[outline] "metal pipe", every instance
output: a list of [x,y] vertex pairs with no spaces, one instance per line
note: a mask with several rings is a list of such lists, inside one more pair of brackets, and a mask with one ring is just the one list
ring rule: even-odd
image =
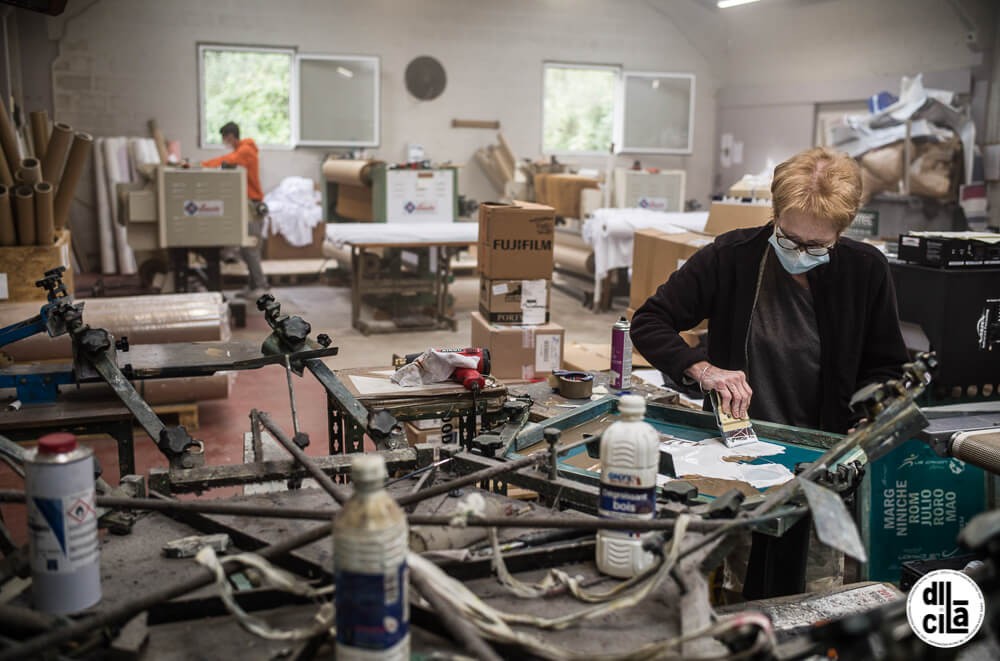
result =
[[[53,629],[14,647],[0,650],[0,661],[13,661],[17,659],[39,658],[40,654],[101,628],[124,622],[158,604],[191,592],[215,581],[215,573],[199,565],[193,575],[172,585],[153,590],[135,599],[73,622],[67,626]],[[258,554],[269,560],[331,535],[332,525],[320,525],[280,542],[261,549]],[[223,564],[224,570],[229,574],[239,570],[239,566],[232,564]]]
[[430,584],[429,580],[425,575],[415,571],[410,571],[410,580],[413,585],[430,604],[444,626],[451,634],[473,658],[488,661],[500,661],[501,657],[485,641],[471,623],[458,615],[452,606],[439,597]]
[[300,448],[285,433],[270,417],[266,412],[258,412],[258,417],[261,423],[307,471],[326,492],[337,502],[342,505],[346,503],[350,496],[343,488],[337,485]]
[[482,469],[450,481],[433,486],[419,492],[405,495],[397,498],[397,502],[400,506],[404,506],[425,500],[432,497],[446,493],[456,488],[488,479],[524,467],[534,464],[538,461],[538,456],[534,454],[512,461],[503,463],[497,466]]
[[[98,495],[95,503],[100,507],[129,510],[168,512],[187,512],[231,516],[324,521],[333,519],[338,514],[338,509],[294,508],[211,501],[187,500],[183,501],[146,498],[134,498]],[[666,531],[672,530],[675,525],[673,519],[627,520],[553,516],[489,517],[471,516],[462,524],[467,527],[528,528],[552,529]],[[407,517],[410,526],[449,526],[454,517],[446,515],[424,515],[412,514]],[[25,503],[24,491],[0,490],[0,503]],[[688,527],[693,530],[715,530],[724,526],[724,521],[692,521]],[[774,518],[777,514],[765,518]]]

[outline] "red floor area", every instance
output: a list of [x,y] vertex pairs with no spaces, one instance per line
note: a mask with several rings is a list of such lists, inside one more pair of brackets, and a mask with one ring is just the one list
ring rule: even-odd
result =
[[[229,399],[204,401],[199,407],[199,429],[192,432],[192,436],[206,443],[206,463],[211,465],[243,463],[243,433],[249,430],[249,411],[255,407],[271,414],[273,420],[291,435],[293,429],[285,371],[281,366],[269,366],[262,369],[238,373]],[[310,435],[311,442],[306,451],[311,455],[325,455],[328,451],[326,400],[325,391],[310,373],[306,372],[303,377],[292,376],[301,429]],[[109,483],[116,484],[119,478],[116,442],[109,438],[89,438],[81,441],[94,450],[103,469],[103,475]],[[167,467],[167,461],[146,434],[137,430],[135,437],[137,471],[146,476],[152,467]],[[1,505],[0,510],[7,525],[18,544],[27,540],[23,505]],[[23,482],[6,465],[0,462],[0,489],[23,489]],[[237,488],[214,490],[204,496],[212,498],[235,494]]]

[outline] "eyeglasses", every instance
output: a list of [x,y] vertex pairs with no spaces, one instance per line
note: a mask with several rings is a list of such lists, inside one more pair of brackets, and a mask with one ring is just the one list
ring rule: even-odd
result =
[[822,256],[827,255],[837,242],[827,245],[805,245],[793,240],[781,233],[780,229],[775,228],[775,237],[778,245],[787,250],[796,250],[803,251],[812,256]]

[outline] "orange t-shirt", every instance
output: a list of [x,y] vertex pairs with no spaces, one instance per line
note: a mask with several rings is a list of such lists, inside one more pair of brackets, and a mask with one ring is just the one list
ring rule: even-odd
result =
[[259,201],[263,199],[263,194],[260,186],[258,149],[252,138],[245,138],[239,141],[235,150],[229,154],[212,159],[202,161],[201,166],[206,167],[219,167],[224,163],[243,167],[247,172],[247,191],[249,200]]

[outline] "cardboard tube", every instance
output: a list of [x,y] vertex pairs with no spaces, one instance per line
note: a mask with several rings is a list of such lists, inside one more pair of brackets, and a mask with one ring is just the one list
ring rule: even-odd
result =
[[20,166],[18,172],[19,178],[19,182],[25,184],[33,186],[33,185],[42,182],[41,165],[38,159],[34,158],[26,158],[21,160]]
[[25,246],[34,245],[36,240],[36,233],[34,215],[34,211],[33,192],[32,188],[26,185],[20,185],[15,190],[15,207],[17,219],[17,232],[20,246]]
[[0,101],[0,139],[9,169],[13,173],[20,165],[21,156],[13,122],[12,122],[5,102]]
[[0,146],[0,183],[8,188],[13,187],[14,181],[11,170],[10,171],[6,157],[2,152],[2,146]]
[[65,169],[59,182],[54,207],[56,228],[60,230],[66,227],[68,223],[70,210],[78,182],[91,152],[93,144],[93,136],[83,132],[77,132],[74,137],[67,160]]
[[154,141],[159,157],[161,164],[168,164],[168,153],[165,139],[163,133],[158,127],[157,121],[155,119],[151,119],[148,123],[150,134]]
[[31,132],[35,158],[42,162],[49,140],[49,122],[46,110],[34,111],[29,113]]
[[72,140],[73,132],[72,128],[67,124],[56,122],[53,126],[44,158],[42,162],[43,179],[58,187],[61,178],[66,157]]
[[49,182],[39,182],[34,185],[35,201],[35,223],[37,235],[36,240],[38,245],[50,245],[56,241],[56,235],[54,221],[54,188]]
[[14,218],[12,213],[10,195],[10,189],[4,185],[0,185],[0,246],[8,247],[17,245],[17,238]]

